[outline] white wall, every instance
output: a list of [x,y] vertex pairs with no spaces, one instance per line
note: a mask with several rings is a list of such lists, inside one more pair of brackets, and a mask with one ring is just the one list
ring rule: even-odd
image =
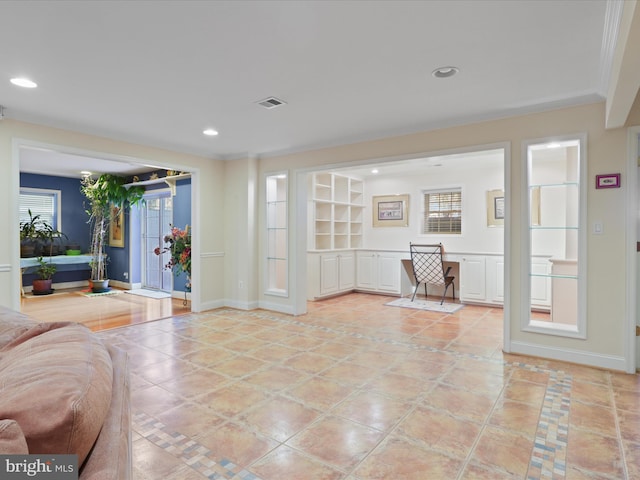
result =
[[[503,253],[504,226],[487,227],[487,191],[498,189],[504,190],[504,173],[502,167],[479,165],[462,169],[447,168],[445,159],[442,167],[433,167],[423,173],[413,174],[409,173],[392,177],[369,177],[365,180],[364,247],[374,249],[409,249],[409,243],[442,243],[447,251],[473,253]],[[423,190],[447,188],[448,187],[462,187],[463,214],[462,235],[451,234],[425,235],[421,234],[423,211]],[[409,194],[409,227],[373,227],[372,196],[392,194]]]

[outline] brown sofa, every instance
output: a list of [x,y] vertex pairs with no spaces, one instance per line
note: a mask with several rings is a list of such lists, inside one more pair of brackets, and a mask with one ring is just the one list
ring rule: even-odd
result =
[[77,454],[81,480],[126,480],[131,478],[131,426],[129,372],[128,359],[125,352],[102,341],[87,328],[79,324],[71,322],[39,323],[20,313],[0,307],[0,454]]

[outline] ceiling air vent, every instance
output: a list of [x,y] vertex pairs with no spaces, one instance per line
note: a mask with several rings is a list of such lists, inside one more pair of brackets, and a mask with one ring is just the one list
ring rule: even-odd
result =
[[267,109],[272,109],[285,104],[287,103],[283,101],[274,97],[270,97],[263,100],[256,102],[258,104],[262,106]]

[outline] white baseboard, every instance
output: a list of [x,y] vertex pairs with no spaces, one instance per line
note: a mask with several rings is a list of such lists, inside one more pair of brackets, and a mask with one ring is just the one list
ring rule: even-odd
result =
[[263,301],[258,303],[258,308],[260,308],[286,314],[294,315],[294,307],[290,305],[285,305],[276,303],[266,302]]
[[624,372],[626,367],[625,360],[623,357],[569,349],[544,346],[516,341],[512,341],[510,353],[526,355],[562,361]]
[[130,283],[111,279],[109,281],[109,286],[121,289],[128,290],[132,289],[132,287]]
[[257,301],[245,302],[234,300],[224,299],[224,306],[241,310],[253,310],[259,308]]
[[[201,303],[199,312],[225,307],[248,311],[260,308],[277,312],[288,314],[293,314],[293,307],[291,306],[274,303],[253,301],[251,302],[242,302],[235,300],[225,299],[223,300],[218,300]],[[184,292],[177,292],[183,295],[177,298],[183,298]]]
[[224,300],[213,300],[215,301],[202,302],[201,301],[199,310],[192,310],[195,312],[201,312],[215,309],[220,308],[225,306]]

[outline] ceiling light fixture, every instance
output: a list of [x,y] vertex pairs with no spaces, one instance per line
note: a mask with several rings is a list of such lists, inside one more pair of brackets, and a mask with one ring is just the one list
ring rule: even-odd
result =
[[375,174],[379,173],[379,170],[378,169],[375,169],[371,170],[372,175],[373,174]]
[[11,79],[10,78],[10,82],[15,85],[18,86],[25,88],[36,88],[37,84],[31,80],[27,78],[21,77],[16,77]]
[[210,136],[215,136],[219,134],[220,133],[216,130],[211,128],[208,128],[203,131],[204,136],[205,135]]
[[452,66],[443,66],[445,67],[440,67],[432,71],[432,75],[437,78],[447,78],[451,77],[455,75],[459,72],[459,68]]

